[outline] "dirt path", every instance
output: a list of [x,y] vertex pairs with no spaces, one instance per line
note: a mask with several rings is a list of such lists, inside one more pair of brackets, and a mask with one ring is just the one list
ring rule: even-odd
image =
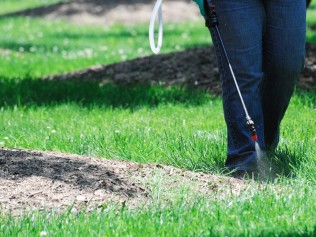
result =
[[[73,0],[66,3],[61,3],[48,6],[25,10],[22,11],[4,15],[2,16],[17,16],[21,15],[25,16],[40,17],[50,20],[62,19],[77,24],[91,24],[110,25],[114,23],[132,24],[149,22],[152,11],[156,1],[154,0],[105,0]],[[192,0],[163,0],[163,8],[164,20],[170,22],[179,22],[185,20],[200,20],[201,18],[198,8]]]
[[64,210],[73,204],[75,209],[88,206],[92,208],[99,207],[106,203],[126,203],[129,207],[134,207],[152,200],[153,187],[160,176],[160,190],[164,191],[161,196],[167,195],[172,190],[174,196],[180,186],[188,186],[192,191],[193,195],[208,195],[218,193],[232,192],[237,194],[246,187],[246,183],[240,180],[226,177],[220,177],[212,175],[181,170],[169,166],[140,164],[132,162],[86,157],[50,152],[46,152],[23,150],[2,149],[0,151],[0,200],[2,212],[10,212],[17,214],[27,210],[42,210],[47,209]]

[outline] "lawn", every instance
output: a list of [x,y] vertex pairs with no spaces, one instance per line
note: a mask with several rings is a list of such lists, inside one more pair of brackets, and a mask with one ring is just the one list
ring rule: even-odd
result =
[[[0,44],[6,51],[1,57],[2,66],[0,70],[0,75],[7,78],[18,77],[36,77],[82,69],[92,65],[99,65],[108,64],[143,56],[150,55],[151,53],[148,40],[148,25],[134,26],[128,26],[118,25],[106,27],[97,26],[95,27],[82,26],[67,24],[62,22],[44,21],[40,19],[24,18],[0,18],[0,27],[2,30],[2,36],[0,40]],[[203,22],[195,23],[186,23],[179,25],[173,24],[169,24],[165,26],[164,53],[174,51],[182,50],[196,46],[209,44],[211,41],[208,33],[203,26]],[[178,42],[177,46],[172,42]]]
[[[63,152],[148,163],[158,163],[171,165],[185,169],[222,175],[226,149],[226,129],[224,124],[221,98],[205,92],[174,87],[151,86],[147,87],[136,86],[130,87],[107,85],[101,87],[97,84],[80,82],[40,82],[39,77],[85,68],[89,66],[114,63],[151,54],[148,44],[148,25],[129,27],[119,25],[108,27],[77,26],[61,22],[47,22],[37,18],[0,18],[0,26],[2,30],[0,55],[0,145],[9,148],[22,148]],[[280,178],[274,183],[265,184],[260,188],[254,185],[240,195],[228,195],[225,199],[205,197],[195,198],[195,193],[185,193],[180,197],[167,192],[167,202],[155,197],[147,206],[131,209],[110,203],[104,206],[103,210],[90,213],[31,213],[17,218],[2,214],[0,218],[0,236],[40,236],[74,236],[296,236],[316,236],[316,230],[316,182],[316,150],[314,145],[316,140],[316,93],[297,90],[282,125],[281,142],[276,154],[272,158],[274,163],[280,167]],[[167,24],[166,29],[163,53],[186,49],[211,43],[209,35],[201,21],[179,24]],[[3,11],[16,10],[14,1],[2,1],[0,5]],[[315,24],[315,2],[308,14],[308,24]],[[308,30],[307,37],[310,42],[316,42],[315,31]],[[36,4],[42,1],[28,1]],[[217,192],[214,197],[222,197]]]

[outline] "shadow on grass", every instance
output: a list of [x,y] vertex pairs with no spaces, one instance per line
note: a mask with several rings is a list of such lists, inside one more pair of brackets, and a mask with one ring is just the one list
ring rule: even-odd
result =
[[290,230],[286,232],[284,231],[276,232],[278,231],[270,231],[264,230],[257,236],[276,236],[291,237],[295,236],[296,237],[305,237],[316,236],[316,225],[315,227],[314,225],[313,230],[309,231],[306,228],[304,231],[300,230]]
[[132,110],[142,107],[155,107],[161,104],[168,104],[166,103],[177,104],[192,105],[194,106],[204,104],[211,96],[198,90],[186,88],[143,85],[126,85],[112,84],[100,85],[94,82],[66,81],[55,81],[28,79],[20,80],[4,79],[0,81],[0,106],[10,107],[15,106],[46,106],[67,103],[76,103],[84,107],[95,106],[115,108],[128,108]]
[[[52,48],[55,46],[52,44],[45,44],[27,43],[20,43],[16,41],[12,41],[10,42],[2,42],[1,45],[2,48],[8,50],[13,51],[26,53],[31,52],[32,47],[33,48],[36,48],[37,52],[38,54],[40,50],[41,54],[42,53],[49,51],[52,51]],[[70,48],[68,47],[69,48],[64,48],[66,49]]]

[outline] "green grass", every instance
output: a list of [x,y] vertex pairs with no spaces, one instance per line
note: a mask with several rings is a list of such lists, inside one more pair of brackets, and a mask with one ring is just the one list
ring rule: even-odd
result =
[[11,13],[23,10],[37,7],[41,6],[45,6],[56,3],[61,2],[65,2],[65,0],[29,0],[25,1],[21,0],[1,0],[0,3],[0,15]]
[[307,12],[307,22],[310,24],[316,24],[316,2],[314,1],[313,0]]
[[[44,150],[56,150],[66,152],[144,162],[154,162],[171,164],[180,167],[192,169],[207,169],[217,163],[217,167],[221,167],[223,162],[225,148],[224,139],[224,124],[222,117],[221,103],[219,99],[210,100],[210,96],[201,93],[173,88],[167,89],[156,87],[143,88],[139,87],[121,87],[111,86],[103,88],[81,84],[75,86],[68,83],[54,88],[49,82],[46,88],[38,88],[41,94],[46,95],[47,101],[40,101],[42,106],[32,106],[24,108],[20,106],[15,109],[5,109],[2,113],[0,131],[6,138],[1,140],[7,147],[25,147]],[[56,98],[54,94],[59,93],[65,94],[65,98]],[[32,93],[32,97],[38,96]],[[164,129],[160,128],[164,123]],[[24,96],[20,96],[22,101]],[[58,100],[64,101],[62,104]]]
[[[0,23],[2,34],[0,40],[1,49],[0,88],[0,146],[57,151],[150,163],[164,163],[191,170],[222,174],[226,151],[226,130],[223,118],[221,99],[206,93],[182,88],[153,86],[143,87],[137,86],[129,87],[78,82],[53,82],[37,80],[42,76],[75,70],[98,64],[108,64],[151,54],[147,40],[148,25],[131,27],[115,26],[106,28],[98,27],[77,26],[59,22],[45,22],[39,19],[11,18],[1,18]],[[167,192],[169,202],[156,200],[146,206],[131,210],[110,204],[104,206],[104,210],[90,213],[32,213],[14,217],[2,214],[0,218],[0,236],[39,236],[41,231],[46,231],[48,236],[267,236],[316,236],[316,224],[315,217],[316,209],[315,201],[316,160],[315,137],[316,94],[297,90],[283,122],[280,146],[272,161],[280,168],[280,180],[275,184],[268,184],[261,190],[254,185],[240,195],[229,195],[221,200],[222,193],[216,193],[211,197],[195,198],[196,193],[189,192],[179,196],[172,192]],[[209,44],[210,37],[202,22],[166,25],[164,53]],[[308,22],[313,25],[315,7],[309,13]],[[313,31],[309,31],[309,40],[313,41]]]
[[[109,27],[100,27],[80,26],[68,24],[60,22],[47,22],[39,19],[11,18],[0,18],[0,27],[2,30],[2,36],[0,40],[1,48],[6,49],[6,53],[0,54],[1,65],[0,72],[1,77],[9,78],[16,77],[24,78],[27,77],[39,77],[51,74],[63,73],[85,68],[94,65],[101,65],[108,64],[144,56],[152,55],[149,45],[148,36],[148,25],[134,26],[127,26],[117,25]],[[211,41],[208,33],[202,22],[195,22],[191,23],[184,23],[180,25],[172,24],[165,25],[165,32],[164,45],[162,53],[185,49],[200,45],[210,44]]]
[[[101,88],[97,86],[83,83],[62,83],[42,82],[40,87],[35,87],[30,90],[27,84],[22,86],[14,87],[2,94],[6,98],[15,96],[18,104],[10,108],[3,107],[2,112],[0,130],[2,135],[1,144],[10,147],[21,147],[45,150],[54,150],[73,153],[144,162],[155,162],[169,164],[188,169],[220,172],[225,158],[225,147],[226,139],[221,100],[199,92],[174,88],[165,89],[158,87],[130,87],[108,86]],[[316,128],[314,124],[316,95],[303,93],[295,96],[283,124],[282,137],[279,150],[285,152],[285,159],[280,164],[290,162],[287,172],[291,170],[304,176],[305,172],[299,173],[300,169],[308,169],[315,159],[315,151],[313,144],[315,140]],[[296,116],[299,110],[301,116]],[[316,178],[312,171],[311,176]]]
[[316,33],[315,29],[313,30],[310,29],[310,25],[311,26],[315,27],[316,23],[316,2],[314,1],[313,1],[310,6],[309,10],[307,12],[307,22],[309,27],[307,29],[307,40],[310,42],[316,42]]

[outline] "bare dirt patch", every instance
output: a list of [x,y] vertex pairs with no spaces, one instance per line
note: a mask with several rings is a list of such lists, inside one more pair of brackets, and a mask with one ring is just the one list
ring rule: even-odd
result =
[[[48,80],[78,80],[83,81],[98,82],[101,86],[108,83],[128,85],[132,84],[151,85],[175,85],[194,88],[201,88],[216,94],[220,94],[221,90],[221,83],[219,77],[219,72],[213,47],[202,47],[184,51],[155,56],[150,56],[110,65],[91,67],[83,70],[65,74],[51,76],[43,79]],[[316,89],[316,45],[306,44],[306,61],[305,66],[298,84],[299,87],[305,90],[312,91]]]
[[237,179],[181,170],[170,166],[142,164],[131,162],[80,156],[49,152],[22,150],[13,150],[1,148],[0,151],[0,198],[2,213],[12,212],[14,214],[18,214],[24,211],[37,210],[64,210],[74,204],[74,209],[88,206],[92,208],[99,207],[106,203],[126,203],[127,206],[134,207],[149,202],[152,198],[152,189],[153,179],[157,180],[157,173],[162,179],[162,186],[159,190],[165,190],[167,188],[174,191],[182,185],[188,185],[192,187],[192,190],[196,190],[196,196],[213,194],[224,188],[229,193],[233,192],[237,194],[246,187],[246,182]]
[[200,48],[192,49],[182,52],[178,52],[161,55],[144,57],[124,62],[108,65],[92,67],[83,70],[65,74],[51,76],[43,79],[50,80],[76,80],[93,82],[97,82],[101,85],[111,83],[123,85],[137,84],[144,85],[172,85],[187,86],[197,88],[206,88],[217,94],[221,92],[221,87],[219,77],[219,72],[213,47],[204,47]]
[[[55,19],[64,20],[78,24],[91,24],[110,25],[116,23],[131,24],[144,23],[149,21],[152,11],[156,1],[152,0],[103,0],[73,0],[65,3],[60,3],[48,6],[44,6],[4,15],[2,16],[19,16],[42,17],[49,20],[57,20]],[[198,8],[192,0],[163,0],[163,9],[164,19],[169,22],[180,22],[184,20],[200,20],[201,18]]]

